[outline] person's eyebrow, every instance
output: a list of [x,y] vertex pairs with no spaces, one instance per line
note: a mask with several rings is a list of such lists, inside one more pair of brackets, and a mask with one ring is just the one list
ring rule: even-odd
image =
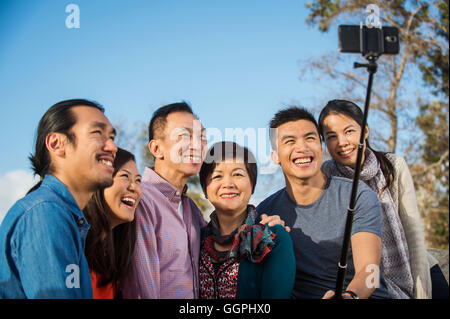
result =
[[[356,128],[356,126],[352,124],[349,125],[345,127],[344,127],[343,131],[345,131],[349,129],[350,128]],[[333,134],[336,133],[332,130],[327,130],[326,132],[325,130],[325,135]]]
[[[132,176],[133,175],[132,172],[128,171],[130,170],[125,169],[121,169],[118,171],[122,171],[127,173]],[[139,174],[137,174],[136,177],[138,177],[142,178],[143,177]]]
[[314,136],[314,137],[318,136],[317,132],[313,131],[309,132],[304,135],[305,138],[310,136]]
[[172,132],[179,133],[177,134],[181,133],[186,132],[186,131],[190,133],[192,132],[192,129],[191,129],[187,127],[175,127],[177,128],[173,128]]
[[[178,129],[182,130],[186,130],[190,133],[192,133],[194,131],[193,128],[187,127],[181,127]],[[202,126],[201,132],[203,133],[206,132],[206,129]]]
[[[90,128],[99,128],[103,130],[106,130],[108,126],[106,123],[97,121],[94,121],[90,123]],[[116,129],[113,127],[112,127],[111,132],[115,137],[117,134]]]
[[281,141],[283,141],[290,138],[295,139],[296,139],[296,136],[290,135],[286,135],[281,137]]
[[355,125],[351,124],[349,125],[348,126],[344,128],[344,131],[348,129],[348,128],[352,128],[357,127]]

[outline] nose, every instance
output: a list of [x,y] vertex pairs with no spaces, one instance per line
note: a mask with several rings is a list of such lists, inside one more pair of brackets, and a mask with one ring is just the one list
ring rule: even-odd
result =
[[192,134],[191,137],[189,145],[189,149],[193,154],[200,155],[202,151],[206,144],[206,141],[203,141],[202,137],[200,135]]
[[297,153],[304,153],[309,151],[309,149],[308,144],[304,141],[300,139],[296,142],[294,150]]
[[116,145],[112,139],[107,139],[107,140],[104,146],[104,150],[113,154],[114,158],[116,154],[118,150],[118,149]]
[[343,134],[339,134],[337,137],[338,141],[338,145],[341,146],[346,146],[348,143],[348,141],[345,135]]
[[128,190],[133,191],[131,192],[136,192],[137,183],[133,181],[129,181]]
[[235,188],[235,185],[233,180],[231,176],[225,176],[222,181],[221,189],[222,188]]
[[141,194],[142,196],[142,190],[140,185],[141,184],[135,181],[130,180],[128,185],[127,190],[138,195],[140,199]]

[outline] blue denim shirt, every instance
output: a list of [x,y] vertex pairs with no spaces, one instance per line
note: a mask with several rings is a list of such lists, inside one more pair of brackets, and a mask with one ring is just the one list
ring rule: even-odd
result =
[[84,245],[89,226],[83,214],[72,195],[64,184],[52,175],[46,175],[40,187],[15,203],[8,212],[0,226],[0,298],[92,298],[91,279],[87,262],[84,253]]

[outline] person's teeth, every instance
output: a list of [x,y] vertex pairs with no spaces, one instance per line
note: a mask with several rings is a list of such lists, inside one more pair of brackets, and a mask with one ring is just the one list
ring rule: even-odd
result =
[[226,198],[230,198],[235,197],[239,194],[223,194],[225,195],[221,195],[220,197]]
[[298,159],[293,162],[296,164],[304,164],[309,163],[311,162],[311,158],[307,158],[309,159]]
[[136,200],[132,198],[123,198],[122,200],[126,202],[128,202],[132,204],[133,205],[135,204]]
[[342,151],[341,153],[342,155],[346,155],[352,152],[354,150],[348,150],[346,151]]
[[107,165],[111,167],[113,166],[113,163],[111,161],[102,159],[103,160],[100,160],[101,163]]

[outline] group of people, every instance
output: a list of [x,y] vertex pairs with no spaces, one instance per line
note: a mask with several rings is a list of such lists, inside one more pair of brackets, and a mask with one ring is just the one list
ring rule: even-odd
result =
[[[334,298],[334,290],[352,184],[363,113],[353,102],[333,99],[323,109],[317,121],[307,109],[296,107],[285,108],[276,113],[270,122],[271,160],[280,165],[287,185],[254,207],[248,203],[256,185],[258,173],[256,160],[250,149],[225,140],[207,148],[205,129],[189,105],[183,102],[166,105],[155,111],[149,123],[148,149],[154,158],[154,167],[145,167],[142,176],[138,171],[134,155],[114,144],[116,132],[99,104],[87,100],[75,99],[60,102],[49,108],[39,122],[34,152],[30,157],[34,172],[41,178],[37,185],[11,207],[0,226],[0,298],[203,298],[207,299],[264,298]],[[367,126],[351,238],[351,245],[342,298],[448,298],[448,286],[435,259],[427,252],[412,179],[404,158],[373,150],[368,141],[369,131]],[[187,195],[187,180],[198,174],[204,195],[215,208],[207,224],[198,206]],[[323,141],[333,159],[323,164]]]

